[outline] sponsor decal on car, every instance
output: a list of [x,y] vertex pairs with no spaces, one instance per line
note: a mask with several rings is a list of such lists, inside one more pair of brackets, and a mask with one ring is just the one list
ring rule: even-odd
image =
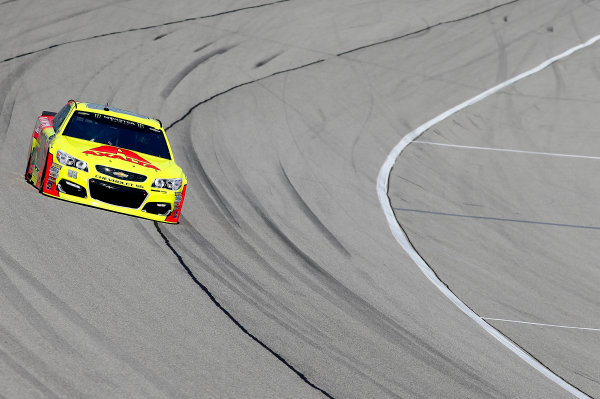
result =
[[174,208],[178,208],[181,202],[182,194],[183,193],[175,193]]
[[36,124],[35,131],[37,134],[41,133],[42,130],[46,128],[52,127],[52,123],[50,121],[47,117],[40,117],[39,116],[38,121]]
[[85,154],[97,156],[102,156],[115,159],[119,159],[152,169],[159,171],[160,169],[149,162],[134,152],[129,150],[124,149],[106,145],[94,148],[83,152]]
[[49,182],[52,178],[55,182],[56,177],[57,178],[60,171],[62,167],[63,166],[57,163],[52,163],[49,173]]
[[[58,196],[58,192],[56,189],[56,180],[62,167],[60,164],[53,162],[52,154],[48,154],[48,160],[47,158],[46,168],[50,167],[47,172],[47,179],[45,184],[43,187],[43,192],[51,195]],[[43,179],[41,183],[43,185]]]
[[111,178],[100,174],[96,174],[93,178],[121,185],[131,187],[142,189],[144,188],[144,186],[140,184],[135,184],[130,182],[122,181],[118,179]]

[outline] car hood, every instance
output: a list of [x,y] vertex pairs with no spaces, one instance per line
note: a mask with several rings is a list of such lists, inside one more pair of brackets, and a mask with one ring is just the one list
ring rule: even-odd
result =
[[181,168],[178,167],[173,160],[169,160],[134,151],[113,146],[69,137],[62,136],[59,142],[55,143],[54,147],[65,151],[70,155],[86,162],[90,165],[102,165],[143,174],[152,177],[179,177],[183,174]]

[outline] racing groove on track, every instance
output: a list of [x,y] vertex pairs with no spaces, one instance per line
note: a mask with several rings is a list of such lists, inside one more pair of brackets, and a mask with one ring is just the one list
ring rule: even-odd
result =
[[[483,8],[465,1],[462,5],[405,3],[287,2],[174,26],[167,22],[218,13],[223,3],[192,12],[193,2],[168,7],[134,1],[81,15],[59,7],[74,30],[65,36],[58,25],[29,30],[5,58],[70,40],[70,36],[89,37],[132,29],[130,25],[158,27],[74,43],[2,63],[3,119],[8,127],[2,148],[3,187],[3,220],[14,222],[11,236],[3,240],[3,265],[13,289],[4,290],[2,336],[19,336],[20,351],[4,346],[3,374],[18,382],[5,384],[9,396],[32,397],[39,391],[51,396],[191,397],[310,397],[317,393],[247,336],[231,330],[231,319],[220,314],[188,279],[190,272],[238,322],[317,386],[338,397],[561,397],[565,395],[460,316],[423,278],[391,238],[373,191],[379,164],[405,131],[503,79],[502,74],[520,71],[580,41],[594,25],[593,2],[544,2],[522,1],[481,14]],[[27,146],[23,132],[40,108],[57,108],[65,97],[105,101],[174,122],[169,132],[176,156],[192,180],[181,226],[161,226],[161,235],[151,223],[35,196],[20,180],[20,149]],[[189,64],[221,48],[231,49],[183,74]],[[339,57],[332,56],[402,35],[407,37]],[[163,102],[160,95],[178,75],[184,78]],[[22,243],[42,243],[50,230],[53,246],[26,246]],[[259,5],[246,1],[230,2],[231,10]],[[28,199],[10,213],[15,197]],[[16,273],[21,264],[35,280]],[[17,14],[19,2],[4,4]],[[426,29],[442,21],[462,21]],[[73,3],[69,7],[87,7],[91,4]],[[180,261],[190,269],[182,274]]]

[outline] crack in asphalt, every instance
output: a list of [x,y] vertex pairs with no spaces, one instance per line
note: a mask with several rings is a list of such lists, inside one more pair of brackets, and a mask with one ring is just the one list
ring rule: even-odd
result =
[[[278,0],[273,2],[239,8],[237,9],[224,11],[203,16],[186,18],[184,19],[166,22],[161,24],[158,24],[118,31],[111,32],[100,34],[85,38],[77,39],[56,44],[40,49],[31,51],[1,60],[0,63],[4,63],[16,59],[66,45],[95,39],[105,37],[126,33],[147,30],[172,25],[193,21],[217,17],[242,11],[264,7],[291,1],[292,0]],[[157,38],[164,37],[164,35],[153,39],[157,41]]]
[[202,289],[202,290],[219,310],[226,316],[246,335],[276,358],[299,377],[303,381],[311,387],[320,392],[328,398],[334,399],[334,397],[326,391],[313,383],[301,372],[292,365],[281,355],[273,350],[257,337],[249,331],[222,305],[205,285],[201,282],[197,278],[189,267],[185,262],[182,257],[172,245],[159,226],[158,222],[154,222],[155,228],[164,241],[167,246],[175,256],[181,265],[195,284]]

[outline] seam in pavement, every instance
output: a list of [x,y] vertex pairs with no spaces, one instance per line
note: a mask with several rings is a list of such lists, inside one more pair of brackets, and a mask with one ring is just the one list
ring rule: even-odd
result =
[[441,216],[455,217],[469,219],[473,219],[506,222],[519,223],[560,227],[573,228],[577,229],[600,230],[600,226],[579,225],[558,223],[517,219],[484,216],[460,214],[426,210],[406,208],[393,208],[393,210],[404,212],[408,212],[426,214]]
[[155,228],[164,241],[167,246],[175,256],[181,265],[195,284],[202,289],[202,290],[219,310],[224,314],[246,335],[266,350],[293,372],[303,381],[311,387],[320,392],[328,398],[334,399],[334,397],[326,391],[313,383],[301,372],[292,365],[281,355],[273,350],[257,337],[249,331],[223,306],[203,283],[198,280],[198,279],[187,265],[179,253],[174,249],[169,240],[163,232],[157,222],[154,222]]

